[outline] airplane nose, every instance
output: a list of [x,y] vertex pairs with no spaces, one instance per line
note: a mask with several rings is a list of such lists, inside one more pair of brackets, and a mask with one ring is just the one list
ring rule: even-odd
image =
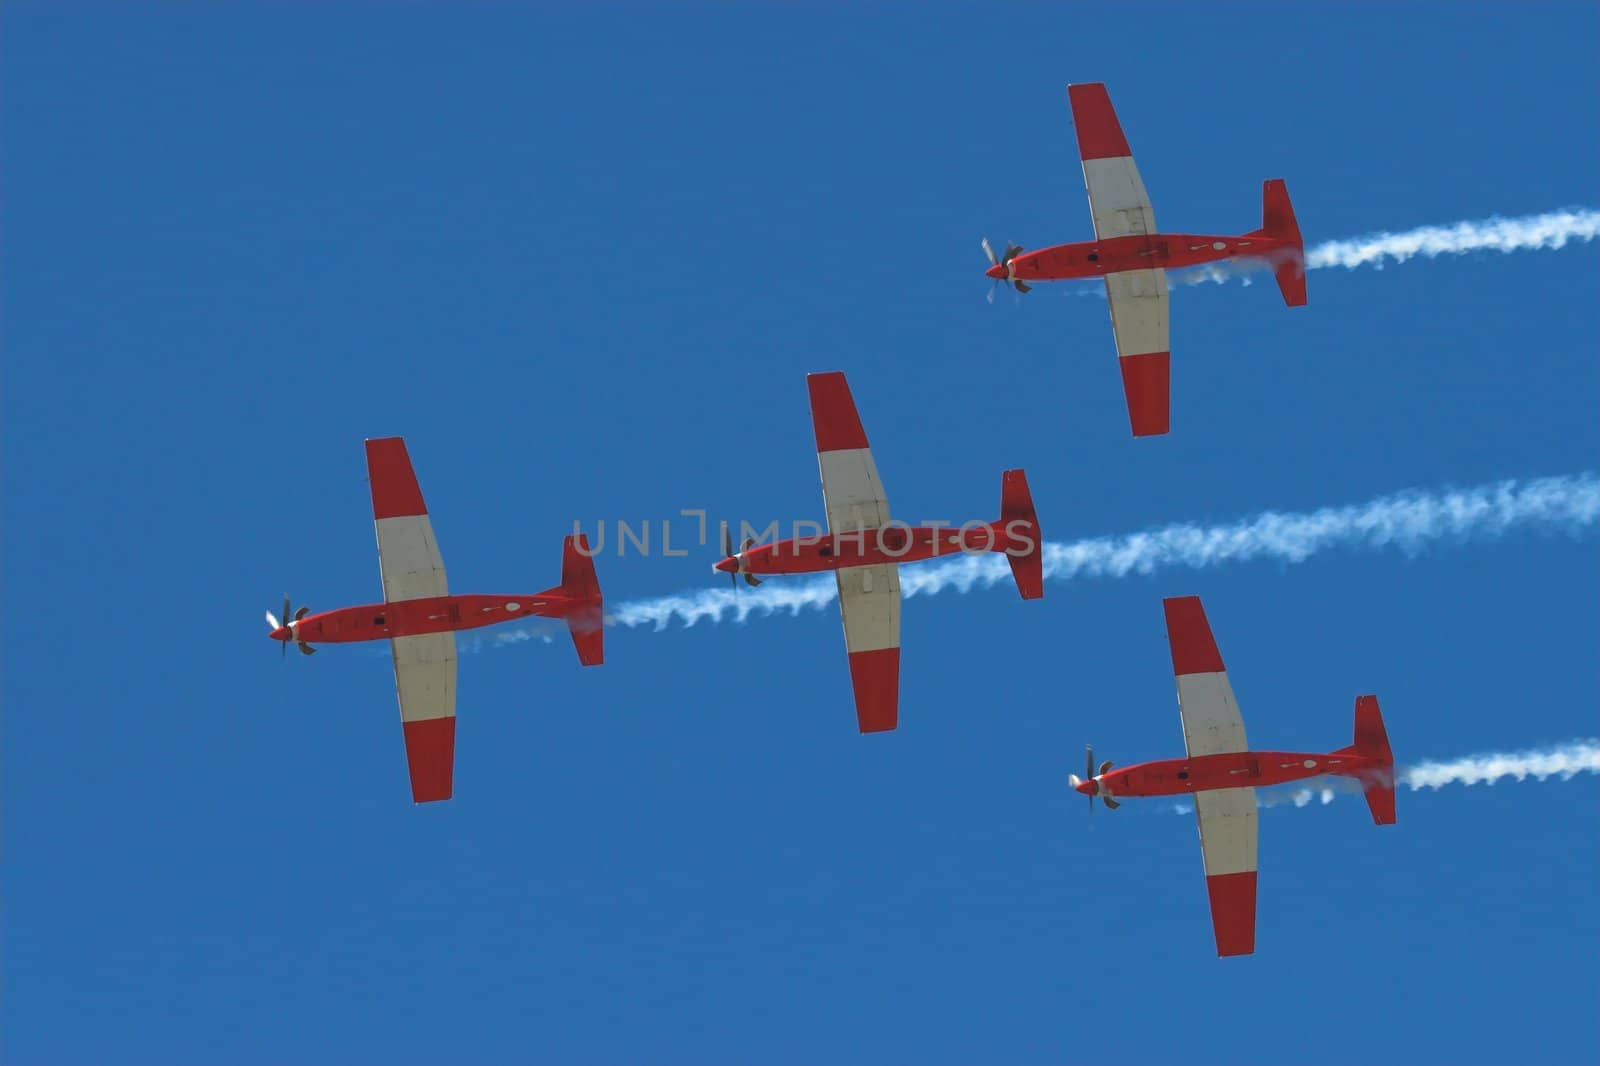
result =
[[292,639],[292,632],[290,628],[286,626],[280,626],[269,634],[270,638],[279,641],[287,641]]
[[986,276],[994,279],[1001,280],[1006,277],[1006,268],[1002,263],[991,267],[986,272]]
[[714,564],[713,569],[714,572],[736,572],[738,564],[736,557],[728,557]]
[[1075,775],[1069,775],[1071,784],[1075,791],[1083,794],[1092,796],[1098,793],[1098,784],[1094,779],[1085,780],[1080,778]]

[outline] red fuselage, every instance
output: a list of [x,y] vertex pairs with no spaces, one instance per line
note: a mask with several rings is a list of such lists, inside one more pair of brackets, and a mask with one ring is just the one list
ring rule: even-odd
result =
[[531,616],[560,618],[582,609],[594,609],[594,602],[564,595],[557,589],[526,596],[504,596],[469,594],[417,599],[343,608],[308,615],[297,621],[282,626],[270,634],[273,639],[310,644],[377,640],[470,629]]
[[751,547],[714,565],[715,571],[761,574],[795,574],[823,572],[858,566],[908,563],[963,553],[1006,552],[1025,556],[1039,549],[1037,526],[1028,520],[1017,520],[958,526],[890,526],[877,529],[790,539]]
[[1178,269],[1238,258],[1259,258],[1271,260],[1300,253],[1296,244],[1258,232],[1239,236],[1222,236],[1179,234],[1139,235],[1059,245],[1016,255],[1009,263],[992,266],[986,273],[990,278],[1020,280],[1026,282],[1100,277],[1106,274],[1145,269]]
[[1261,752],[1232,753],[1148,762],[1113,770],[1078,784],[1075,789],[1088,795],[1133,796],[1166,796],[1229,788],[1273,786],[1324,775],[1348,776],[1368,781],[1392,778],[1392,764],[1345,751],[1331,753]]

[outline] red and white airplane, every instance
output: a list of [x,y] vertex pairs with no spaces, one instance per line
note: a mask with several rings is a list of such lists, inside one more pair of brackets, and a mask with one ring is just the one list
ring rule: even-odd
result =
[[1249,751],[1243,724],[1224,666],[1198,596],[1163,600],[1187,751],[1187,758],[1144,763],[1115,770],[1109,760],[1094,769],[1092,747],[1087,753],[1086,778],[1070,775],[1072,787],[1088,796],[1091,808],[1096,795],[1111,809],[1120,805],[1115,797],[1192,795],[1198,821],[1218,956],[1251,954],[1254,950],[1257,876],[1257,810],[1255,789],[1331,774],[1360,780],[1375,825],[1395,825],[1394,761],[1376,696],[1359,696],[1355,705],[1354,744],[1329,753]]
[[835,572],[860,732],[892,731],[897,725],[900,646],[900,564],[962,553],[1005,552],[1022,599],[1037,599],[1043,596],[1042,538],[1024,470],[1008,470],[1002,474],[1001,515],[997,521],[951,526],[913,526],[892,523],[886,496],[844,374],[833,372],[807,375],[829,536],[796,538],[757,546],[749,539],[735,553],[725,530],[724,557],[713,569],[760,585],[757,575]]
[[1263,228],[1238,236],[1159,233],[1150,201],[1103,83],[1069,85],[1068,89],[1094,225],[1096,240],[1055,246],[1028,253],[1013,244],[997,257],[986,238],[981,243],[991,263],[986,276],[1011,283],[1020,293],[1029,291],[1029,282],[1104,277],[1133,436],[1166,434],[1170,427],[1169,321],[1166,270],[1232,259],[1264,259],[1271,263],[1284,300],[1290,307],[1307,304],[1303,242],[1284,182],[1278,178],[1263,183]]
[[561,586],[530,595],[450,595],[428,513],[402,437],[365,441],[385,602],[312,614],[303,606],[292,613],[286,596],[281,618],[267,612],[271,639],[296,643],[304,655],[314,654],[313,644],[390,640],[414,802],[420,803],[448,799],[452,796],[457,662],[454,632],[534,616],[566,619],[583,666],[603,663],[602,595],[584,536],[565,537]]

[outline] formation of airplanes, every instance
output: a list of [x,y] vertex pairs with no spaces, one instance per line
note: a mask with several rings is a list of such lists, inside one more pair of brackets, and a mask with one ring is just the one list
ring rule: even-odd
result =
[[[271,638],[311,656],[319,644],[385,640],[390,644],[413,802],[450,800],[454,792],[457,632],[535,617],[565,620],[582,666],[603,664],[604,603],[589,545],[581,534],[564,538],[560,585],[535,594],[452,594],[405,440],[391,437],[365,441],[384,601],[315,613],[284,600],[280,614],[266,613]],[[999,518],[956,527],[895,523],[857,407],[843,372],[808,374],[807,382],[827,526],[826,536],[734,545],[725,531],[716,572],[753,586],[774,575],[834,574],[857,722],[860,733],[888,733],[899,726],[901,567],[956,554],[1003,553],[1023,600],[1043,598],[1045,544],[1024,470],[1003,471]],[[1358,779],[1377,825],[1395,824],[1394,761],[1375,696],[1356,699],[1354,744],[1328,753],[1251,751],[1226,671],[1199,598],[1190,596],[1163,601],[1186,749],[1185,757],[1116,768],[1087,751],[1084,777],[1069,775],[1070,787],[1112,810],[1131,797],[1188,796],[1197,816],[1217,954],[1227,956],[1254,952],[1257,872],[1257,789],[1329,774]],[[1099,83],[1068,86],[1096,239],[1028,252],[1013,244],[998,256],[984,238],[990,276],[1025,292],[1043,280],[1104,278],[1133,436],[1165,435],[1170,429],[1167,270],[1230,259],[1265,259],[1290,307],[1306,304],[1304,245],[1282,180],[1264,183],[1262,228],[1240,236],[1162,234],[1105,87]]]

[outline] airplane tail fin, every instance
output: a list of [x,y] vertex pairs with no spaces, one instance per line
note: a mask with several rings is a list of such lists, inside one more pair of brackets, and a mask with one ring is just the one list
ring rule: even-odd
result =
[[1025,599],[1037,599],[1043,597],[1042,535],[1024,469],[1007,470],[1002,474],[1001,528],[1004,533],[1003,548],[1021,596]]
[[586,666],[602,664],[604,660],[603,645],[603,599],[586,536],[580,535],[565,537],[560,593],[584,602],[566,615],[566,621],[581,663]]
[[1375,761],[1380,764],[1381,770],[1363,775],[1362,780],[1364,794],[1376,825],[1396,824],[1396,809],[1394,760],[1376,695],[1358,696],[1355,706],[1354,744],[1341,751]]
[[1273,260],[1275,278],[1286,304],[1291,307],[1307,305],[1304,244],[1284,180],[1272,179],[1263,183],[1263,225],[1259,234],[1288,244],[1290,248],[1277,252]]

